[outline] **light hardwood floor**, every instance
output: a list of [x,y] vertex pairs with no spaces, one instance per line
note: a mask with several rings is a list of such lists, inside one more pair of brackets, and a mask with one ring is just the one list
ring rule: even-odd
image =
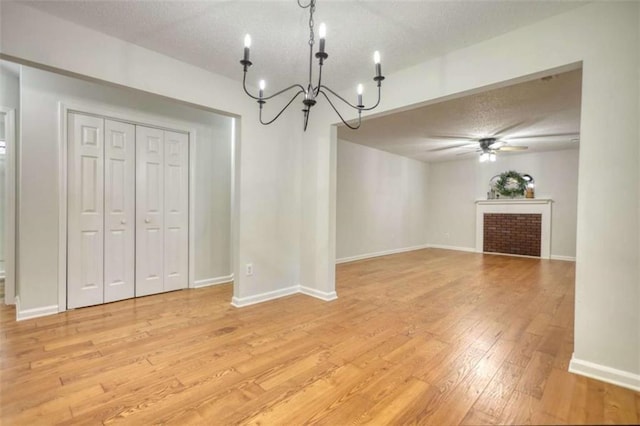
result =
[[3,425],[75,423],[91,424],[121,421],[132,424],[255,424],[294,425],[308,423],[339,425],[360,423],[383,424],[489,424],[638,423],[640,419],[640,394],[566,372],[573,348],[574,265],[570,263],[429,249],[337,266],[338,300],[329,303],[298,295],[241,309],[230,307],[232,285],[177,292],[109,304],[16,323],[14,308],[0,307],[0,418]]

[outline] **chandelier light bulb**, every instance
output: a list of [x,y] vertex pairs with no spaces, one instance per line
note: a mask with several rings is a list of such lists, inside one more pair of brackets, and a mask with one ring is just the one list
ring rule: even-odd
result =
[[[326,29],[326,25],[322,22],[319,27],[318,34],[319,32],[319,51],[321,55],[325,53],[325,45]],[[326,54],[324,58],[325,60],[326,58]]]
[[244,54],[243,59],[241,62],[245,68],[251,65],[250,58],[250,52],[251,38],[249,34],[245,34],[244,45]]
[[358,84],[357,87],[357,93],[358,95],[362,95],[363,93],[363,86],[362,84]]
[[266,84],[265,80],[260,80],[259,83],[259,88],[260,90],[264,90],[266,86]]
[[321,39],[325,39],[326,37],[326,27],[325,23],[321,23],[319,27],[319,38]]
[[381,79],[382,77],[380,59],[380,55],[379,51],[375,51],[374,54],[374,59],[376,74],[376,78]]

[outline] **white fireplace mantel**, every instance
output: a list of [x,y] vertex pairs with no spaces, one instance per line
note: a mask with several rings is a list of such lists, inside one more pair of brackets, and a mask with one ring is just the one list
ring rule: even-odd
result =
[[484,245],[484,213],[519,214],[541,214],[541,258],[546,259],[550,259],[551,239],[551,211],[552,199],[535,199],[517,198],[515,199],[503,199],[481,200],[476,200],[476,252],[482,253]]

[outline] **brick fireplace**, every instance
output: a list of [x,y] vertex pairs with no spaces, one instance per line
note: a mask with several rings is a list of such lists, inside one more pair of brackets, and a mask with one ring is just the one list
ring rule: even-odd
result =
[[541,239],[541,214],[533,214],[515,213],[511,214],[495,213],[484,213],[484,227],[483,252],[492,252],[540,257]]
[[501,199],[499,200],[482,200],[476,201],[476,252],[508,254],[540,257],[546,259],[550,258],[551,214],[551,199]]

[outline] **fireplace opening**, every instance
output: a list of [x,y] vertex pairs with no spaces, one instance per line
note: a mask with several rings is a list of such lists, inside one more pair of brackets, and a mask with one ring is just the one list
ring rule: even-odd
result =
[[484,213],[483,240],[483,251],[488,252],[532,256],[541,257],[541,246],[542,214],[510,213]]

